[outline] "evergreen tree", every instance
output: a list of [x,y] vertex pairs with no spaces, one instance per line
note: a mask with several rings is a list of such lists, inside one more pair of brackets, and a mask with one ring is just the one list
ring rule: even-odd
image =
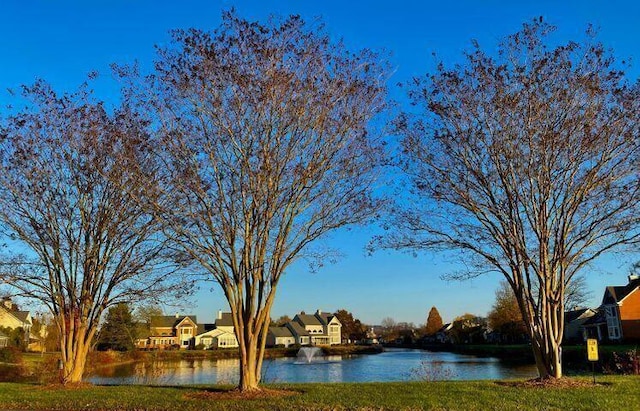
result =
[[134,349],[134,344],[137,337],[137,326],[132,317],[132,311],[127,303],[121,303],[109,308],[105,322],[100,332],[97,346],[98,350],[104,350],[129,351]]

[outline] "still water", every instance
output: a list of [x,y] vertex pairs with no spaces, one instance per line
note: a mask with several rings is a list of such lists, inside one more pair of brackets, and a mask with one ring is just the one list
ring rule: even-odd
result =
[[[416,350],[391,349],[380,354],[350,356],[346,357],[332,356],[317,358],[309,364],[296,358],[281,358],[264,361],[262,382],[269,383],[300,382],[374,382],[424,380],[469,380],[523,378],[535,378],[537,373],[534,365],[505,363],[496,358],[479,357],[442,352],[431,352]],[[223,359],[221,360],[194,360],[166,361],[126,364],[98,369],[87,381],[98,384],[184,385],[189,384],[235,384],[238,380],[239,359]]]

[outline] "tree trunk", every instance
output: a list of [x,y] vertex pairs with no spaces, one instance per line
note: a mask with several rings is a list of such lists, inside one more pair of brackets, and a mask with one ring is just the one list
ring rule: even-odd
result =
[[257,333],[252,330],[243,329],[241,333],[236,333],[240,347],[240,379],[238,388],[242,391],[251,391],[260,390],[259,385],[261,378],[261,373],[262,363],[261,358],[265,349],[260,349],[262,342],[262,338],[260,338],[260,333]]
[[560,304],[545,303],[543,310],[542,315],[536,319],[535,323],[529,327],[532,347],[533,352],[540,379],[557,378],[562,378],[562,370],[561,345],[564,328],[564,307]]
[[62,384],[70,384],[82,382],[82,378],[85,370],[87,356],[90,348],[92,339],[95,331],[87,331],[87,326],[81,325],[77,325],[69,327],[63,327],[61,339],[61,348],[62,366],[60,378]]

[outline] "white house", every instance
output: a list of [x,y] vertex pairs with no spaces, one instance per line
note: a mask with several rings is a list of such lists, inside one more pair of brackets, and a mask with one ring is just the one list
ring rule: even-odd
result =
[[314,314],[310,315],[303,312],[296,314],[293,320],[280,327],[270,327],[267,337],[267,346],[271,347],[276,346],[283,346],[288,347],[292,345],[334,345],[341,344],[341,331],[342,325],[336,316],[332,314],[324,313],[318,309]]
[[18,310],[16,305],[12,303],[10,299],[5,297],[0,303],[0,327],[4,327],[13,329],[20,328],[24,329],[24,337],[27,344],[29,341],[31,329],[33,322],[29,311],[22,311]]
[[215,322],[212,326],[199,324],[198,331],[198,335],[195,336],[195,346],[202,344],[208,349],[215,348],[237,348],[239,345],[235,334],[232,316],[231,313],[223,313],[222,311],[218,311],[217,317]]
[[196,336],[195,341],[196,346],[203,344],[205,349],[218,348],[236,348],[239,346],[235,334],[221,329],[216,328],[205,332]]

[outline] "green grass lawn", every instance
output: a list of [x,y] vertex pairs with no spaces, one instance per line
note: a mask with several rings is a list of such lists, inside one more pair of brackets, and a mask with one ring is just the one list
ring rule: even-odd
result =
[[179,410],[183,411],[228,410],[473,410],[640,410],[640,378],[636,376],[601,376],[596,379],[602,385],[567,388],[516,387],[490,381],[424,382],[350,384],[292,384],[266,385],[267,388],[295,390],[297,394],[291,396],[265,399],[244,399],[219,397],[214,391],[226,390],[230,387],[202,387],[93,386],[65,389],[59,387],[5,383],[0,384],[0,410]]

